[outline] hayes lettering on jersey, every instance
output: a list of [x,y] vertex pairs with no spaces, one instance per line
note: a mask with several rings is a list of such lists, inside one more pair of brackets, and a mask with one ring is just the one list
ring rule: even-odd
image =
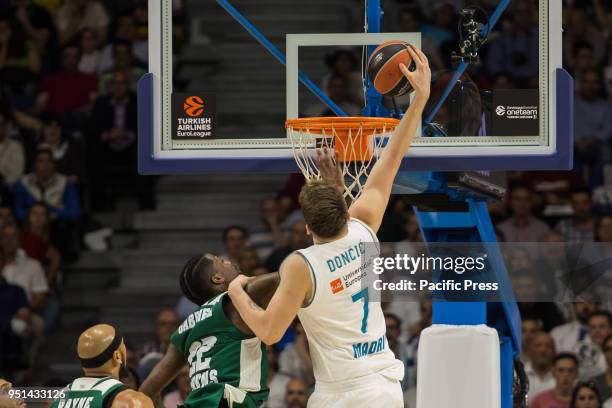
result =
[[353,246],[344,251],[338,255],[326,260],[326,263],[329,269],[333,274],[336,270],[345,266],[360,259],[360,258],[365,252],[365,245],[363,242],[359,242],[359,244]]
[[58,408],[89,408],[94,397],[83,397],[81,398],[63,399],[59,401]]
[[385,336],[383,335],[378,339],[374,341],[370,342],[359,343],[353,344],[353,348],[354,358],[359,358],[364,356],[378,353],[384,350],[386,345],[385,344]]

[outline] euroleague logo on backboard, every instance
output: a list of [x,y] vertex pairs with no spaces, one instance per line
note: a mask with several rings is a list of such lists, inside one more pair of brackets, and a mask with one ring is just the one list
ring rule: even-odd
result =
[[187,93],[172,93],[172,140],[200,140],[204,138],[214,138],[216,127],[216,95],[212,93],[196,92]]
[[184,100],[183,108],[186,114],[191,117],[198,117],[202,115],[204,111],[205,107],[205,102],[201,97],[197,96],[190,96]]
[[506,110],[504,106],[500,105],[498,106],[497,106],[495,111],[498,116],[502,116],[505,115]]

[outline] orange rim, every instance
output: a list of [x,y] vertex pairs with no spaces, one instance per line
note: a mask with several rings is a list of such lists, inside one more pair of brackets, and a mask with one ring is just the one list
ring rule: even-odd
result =
[[307,134],[334,138],[333,148],[340,162],[368,162],[372,160],[373,152],[372,139],[373,135],[393,132],[399,123],[399,119],[371,117],[316,117],[312,118],[301,118],[286,120],[286,127],[292,131],[301,134]]
[[388,131],[393,131],[400,121],[398,119],[390,118],[368,117],[313,117],[311,118],[302,118],[290,119],[285,122],[285,127],[289,129],[300,131],[306,130],[310,131],[337,130],[359,129],[366,130],[384,129]]

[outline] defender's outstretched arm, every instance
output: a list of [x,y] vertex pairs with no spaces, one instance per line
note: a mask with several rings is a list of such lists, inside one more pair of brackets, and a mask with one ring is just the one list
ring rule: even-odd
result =
[[349,208],[350,215],[366,223],[375,231],[379,229],[391,192],[393,181],[400,167],[401,163],[413,140],[425,106],[430,94],[431,73],[427,58],[423,52],[412,45],[408,50],[414,61],[417,68],[411,73],[404,64],[400,64],[400,68],[411,84],[415,93],[413,101],[389,141],[380,158],[375,164],[358,199]]
[[179,350],[172,344],[170,344],[163,358],[155,367],[138,390],[152,399],[155,408],[163,408],[161,393],[164,388],[173,381],[186,364],[185,360]]

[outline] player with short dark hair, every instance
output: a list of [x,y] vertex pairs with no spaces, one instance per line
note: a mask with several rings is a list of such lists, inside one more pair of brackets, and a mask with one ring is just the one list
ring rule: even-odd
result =
[[[379,253],[376,232],[379,228],[390,197],[393,181],[414,137],[430,93],[431,72],[426,56],[415,47],[407,48],[416,67],[412,72],[402,63],[399,67],[415,91],[414,99],[380,157],[374,165],[360,196],[347,208],[338,186],[327,186],[319,181],[311,181],[303,187],[300,198],[308,232],[312,234],[315,245],[295,252],[287,257],[280,269],[281,280],[278,289],[265,310],[256,305],[244,288],[252,279],[242,275],[230,284],[228,293],[243,319],[259,338],[268,345],[278,342],[297,314],[307,334],[316,382],[315,391],[309,401],[309,407],[403,407],[403,397],[400,382],[404,375],[404,367],[401,361],[397,360],[387,344],[385,321],[380,303],[370,302],[365,278],[368,274],[367,268],[360,267]],[[374,251],[365,249],[369,242]]]

